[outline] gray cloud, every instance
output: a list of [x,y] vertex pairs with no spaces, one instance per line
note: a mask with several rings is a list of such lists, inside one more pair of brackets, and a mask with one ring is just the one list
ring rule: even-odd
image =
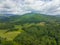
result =
[[22,14],[34,12],[37,13],[42,13],[52,15],[60,15],[60,0],[0,0],[0,13],[4,14],[2,13],[6,14],[10,14],[8,13],[13,14]]

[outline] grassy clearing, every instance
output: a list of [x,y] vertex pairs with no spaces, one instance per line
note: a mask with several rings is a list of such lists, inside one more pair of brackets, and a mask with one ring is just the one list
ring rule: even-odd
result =
[[16,31],[12,31],[14,32],[9,32],[5,33],[4,37],[8,40],[13,40],[17,35],[21,33],[22,32]]
[[5,33],[7,31],[5,30],[0,30],[0,37],[5,38],[7,40],[13,40],[17,35],[21,33],[21,30],[15,31],[13,31]]
[[5,33],[7,30],[0,30],[0,37],[3,37]]

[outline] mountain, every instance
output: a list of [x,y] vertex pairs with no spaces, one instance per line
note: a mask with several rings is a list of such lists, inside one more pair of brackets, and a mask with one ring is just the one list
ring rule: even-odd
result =
[[45,22],[54,21],[59,21],[60,19],[60,17],[58,16],[47,15],[34,13],[27,13],[29,14],[19,15],[9,15],[11,14],[4,16],[0,16],[1,18],[0,19],[2,19],[7,20],[7,18],[9,22],[10,21],[14,23],[15,22],[22,22],[20,23],[24,22],[23,23],[27,22],[25,23],[30,22],[37,22],[44,21],[42,22],[47,21]]
[[17,14],[0,14],[0,16],[5,16],[6,17],[15,15]]
[[27,13],[29,14],[20,15],[16,15],[6,16],[8,15],[4,16],[0,16],[0,44],[3,45],[60,45],[60,17],[58,16],[47,15],[34,13]]
[[20,21],[24,22],[22,21],[27,22],[34,22],[47,21],[56,21],[60,19],[60,17],[53,16],[41,14],[33,13],[29,13],[27,14],[21,15],[11,16],[10,18],[15,21]]

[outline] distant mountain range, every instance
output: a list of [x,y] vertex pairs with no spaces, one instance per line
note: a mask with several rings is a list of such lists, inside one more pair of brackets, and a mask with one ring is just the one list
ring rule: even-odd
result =
[[5,17],[16,15],[14,14],[0,14],[0,16],[7,16]]
[[1,21],[4,22],[5,21],[6,23],[6,21],[15,23],[14,22],[16,23],[21,22],[19,23],[31,22],[37,22],[44,21],[42,22],[47,21],[45,22],[54,21],[60,21],[60,15],[58,16],[47,15],[34,13],[27,13],[29,14],[19,15],[7,14],[6,16],[6,14],[2,16],[0,14],[0,23]]

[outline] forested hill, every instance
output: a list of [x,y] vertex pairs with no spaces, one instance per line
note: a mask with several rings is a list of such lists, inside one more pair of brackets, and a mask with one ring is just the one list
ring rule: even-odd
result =
[[31,13],[33,14],[16,15],[14,15],[6,16],[8,15],[4,16],[0,16],[0,45],[60,45],[60,17],[58,16],[47,15],[39,14],[34,13],[36,14]]
[[34,23],[42,21],[45,22],[43,21],[49,22],[53,21],[51,22],[57,21],[55,22],[60,21],[60,17],[58,16],[46,15],[42,14],[38,14],[34,13],[36,14],[32,13],[27,13],[29,14],[20,15],[16,15],[6,16],[8,15],[4,16],[0,16],[0,19],[3,23],[5,21],[15,22],[19,22],[24,23],[31,22],[29,23],[36,22]]

